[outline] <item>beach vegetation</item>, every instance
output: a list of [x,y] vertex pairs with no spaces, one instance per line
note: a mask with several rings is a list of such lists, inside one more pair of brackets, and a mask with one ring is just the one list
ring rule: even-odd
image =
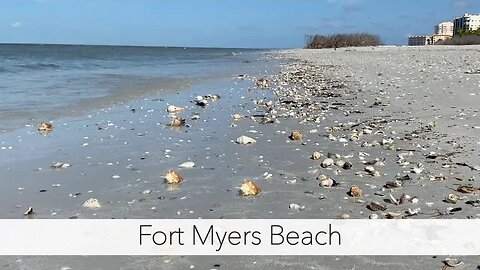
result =
[[357,47],[376,46],[381,45],[381,41],[379,36],[377,35],[366,33],[355,33],[351,34],[343,34],[321,35],[306,35],[306,47],[304,48],[311,49],[335,48],[348,47]]

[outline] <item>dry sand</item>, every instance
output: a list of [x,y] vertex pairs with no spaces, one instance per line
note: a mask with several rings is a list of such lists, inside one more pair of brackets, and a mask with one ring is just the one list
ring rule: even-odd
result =
[[[246,79],[231,78],[214,84],[198,85],[179,93],[141,100],[95,112],[89,117],[63,118],[54,122],[55,130],[46,136],[39,135],[34,126],[1,134],[0,168],[2,172],[0,196],[0,218],[23,218],[23,213],[30,205],[36,209],[35,218],[339,218],[342,214],[354,218],[367,218],[374,213],[366,207],[373,200],[387,207],[388,211],[377,211],[378,218],[388,218],[388,213],[407,218],[479,218],[479,208],[467,203],[475,203],[479,193],[465,194],[455,191],[461,184],[479,187],[480,145],[480,76],[480,47],[432,47],[414,48],[387,47],[326,50],[304,50],[282,51],[269,56],[290,60],[278,70],[274,64],[268,62],[266,74],[262,63],[257,63],[257,72]],[[436,257],[187,257],[130,258],[108,257],[85,258],[78,257],[9,257],[0,259],[0,269],[59,269],[66,266],[75,269],[186,269],[192,265],[197,269],[440,269],[444,258]],[[189,126],[176,129],[165,126],[170,119],[165,111],[169,104],[185,107],[186,111],[181,114]],[[241,198],[237,189],[245,178],[254,179],[264,190],[257,198]],[[162,176],[170,169],[176,169],[185,177],[184,183],[176,188],[164,184]],[[320,165],[329,153],[353,164],[349,171],[336,166],[323,169]],[[223,97],[203,109],[191,102],[196,96],[217,93]],[[419,202],[394,205],[389,199],[389,193],[398,198],[404,193],[417,198]],[[321,173],[341,184],[331,189],[320,187],[316,178]],[[365,172],[363,161],[370,161],[380,159],[374,167],[381,175],[374,177]],[[456,269],[474,269],[480,265],[479,257],[466,257],[464,265]],[[98,198],[103,206],[93,211],[81,206],[88,198]],[[268,90],[254,87],[255,77],[267,76],[271,86]],[[238,145],[233,141],[243,134],[258,140],[254,145]],[[401,181],[401,188],[384,188],[385,183],[409,174],[410,180]],[[346,194],[353,184],[363,189],[363,197],[353,198]],[[73,167],[57,170],[49,167],[56,161],[70,163]],[[292,141],[287,137],[297,129],[304,137],[301,142]],[[450,193],[460,196],[456,205],[443,201]],[[177,168],[185,161],[195,161],[195,169]],[[301,212],[288,208],[291,203],[306,207]],[[320,160],[309,159],[315,150],[324,155]],[[245,119],[234,121],[231,116],[236,113],[247,115]],[[405,211],[420,208],[418,215],[410,216]],[[359,134],[359,141],[350,141],[352,134]],[[399,165],[398,154],[408,153]],[[411,172],[414,167],[424,168],[419,174]],[[198,114],[200,119],[190,121],[192,114]],[[275,123],[258,123],[277,119]],[[266,180],[264,174],[273,174]]]

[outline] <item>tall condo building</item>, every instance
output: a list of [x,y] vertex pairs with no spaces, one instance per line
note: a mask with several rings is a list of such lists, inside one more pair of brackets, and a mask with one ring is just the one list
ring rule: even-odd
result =
[[435,33],[436,35],[453,36],[454,24],[453,22],[443,22],[435,26]]
[[480,14],[464,14],[463,16],[455,18],[453,24],[454,22],[454,35],[458,34],[459,30],[477,30],[480,26]]

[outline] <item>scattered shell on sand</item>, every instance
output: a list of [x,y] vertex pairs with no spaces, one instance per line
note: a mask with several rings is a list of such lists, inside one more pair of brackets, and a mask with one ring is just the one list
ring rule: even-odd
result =
[[167,112],[172,113],[178,113],[184,111],[184,108],[175,106],[173,105],[171,105],[167,107]]
[[263,88],[267,88],[269,87],[268,80],[264,78],[261,78],[256,81],[256,86],[259,87]]
[[342,213],[339,217],[341,219],[349,219],[350,217],[350,215],[346,213]]
[[297,141],[299,141],[303,139],[303,135],[298,131],[294,131],[294,133],[293,131],[289,138],[292,140]]
[[177,127],[184,126],[185,124],[185,119],[181,118],[175,118],[171,120],[168,124],[168,126]]
[[475,187],[472,185],[462,185],[457,188],[457,191],[463,193],[472,193],[476,191],[480,190],[480,188]]
[[32,215],[35,213],[33,208],[31,207],[27,208],[29,209],[24,213],[25,216]]
[[334,164],[334,160],[330,158],[328,158],[324,160],[321,165],[323,168],[327,168],[332,166]]
[[305,208],[305,206],[301,206],[297,204],[293,203],[289,205],[289,208],[293,210],[300,211],[304,210]]
[[188,161],[190,162],[185,162],[179,165],[179,167],[184,168],[192,168],[196,165],[194,164],[196,163],[192,162]]
[[196,100],[196,105],[201,106],[199,107],[204,107],[208,106],[208,101],[204,99],[200,100]]
[[50,123],[45,122],[38,125],[38,130],[41,131],[52,131],[53,129],[53,125]]
[[387,210],[387,207],[377,202],[372,202],[368,205],[368,209],[372,210],[373,211],[383,211]]
[[361,197],[363,194],[363,192],[361,188],[357,186],[352,186],[349,191],[348,194],[353,197]]
[[342,167],[342,168],[346,170],[350,170],[353,166],[354,165],[350,162],[345,162]]
[[101,206],[101,205],[98,199],[92,198],[88,199],[88,200],[84,202],[83,207],[93,209],[100,208]]
[[376,214],[374,213],[370,215],[369,214],[369,219],[377,219],[380,217]]
[[449,194],[445,199],[445,201],[452,204],[456,204],[457,202],[460,198],[458,195],[453,194]]
[[171,184],[177,184],[182,182],[183,181],[183,177],[177,172],[173,170],[171,170],[167,172],[164,178],[166,183]]
[[327,178],[325,179],[324,179],[320,181],[320,185],[325,188],[329,188],[333,186],[335,182],[334,181],[333,179]]
[[311,159],[315,160],[319,160],[322,156],[323,155],[319,152],[314,152],[312,155]]
[[465,263],[462,262],[464,261],[462,261],[458,259],[446,258],[443,262],[446,266],[451,267],[457,267]]
[[241,136],[237,138],[236,141],[237,144],[245,144],[243,145],[249,144],[253,144],[257,142],[256,140],[247,136]]
[[236,114],[232,115],[233,120],[237,120],[236,121],[243,119],[241,118],[244,118],[244,116],[240,114]]
[[336,162],[335,160],[335,165],[339,167],[343,168],[343,166],[347,163],[345,161],[341,160],[337,160]]
[[59,169],[67,168],[71,167],[71,164],[68,163],[56,162],[50,166],[52,167],[50,168]]
[[261,191],[260,187],[254,182],[251,180],[244,180],[244,181],[240,188],[240,192],[242,196],[254,196],[258,195]]
[[151,194],[152,191],[149,189],[145,189],[147,190],[142,191],[142,194],[146,195]]
[[385,187],[388,188],[397,188],[402,187],[402,182],[397,180],[393,181],[390,181],[386,182]]

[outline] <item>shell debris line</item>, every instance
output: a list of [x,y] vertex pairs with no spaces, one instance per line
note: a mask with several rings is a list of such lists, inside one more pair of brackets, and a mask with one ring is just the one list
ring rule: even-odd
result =
[[172,170],[170,170],[165,174],[164,179],[167,184],[177,184],[181,183],[184,179],[182,175],[176,171]]
[[251,180],[247,180],[246,178],[240,187],[240,194],[243,196],[256,196],[261,193],[261,188],[254,182]]

